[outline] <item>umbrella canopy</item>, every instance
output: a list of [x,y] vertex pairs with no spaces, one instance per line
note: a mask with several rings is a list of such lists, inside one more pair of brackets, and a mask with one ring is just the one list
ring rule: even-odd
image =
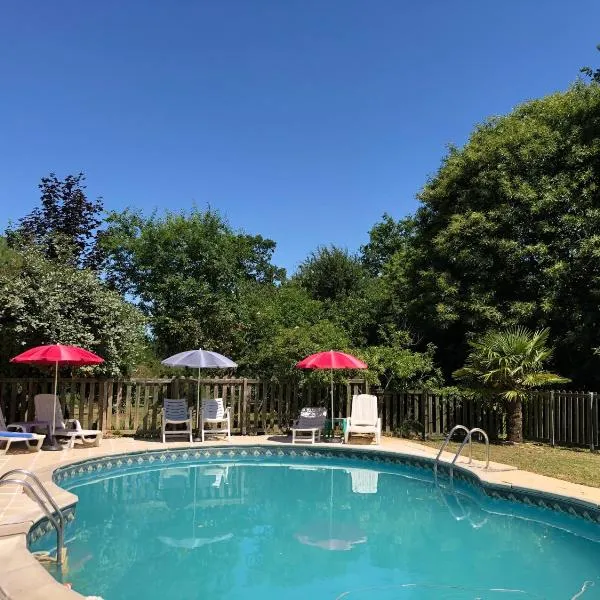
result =
[[10,360],[11,363],[22,363],[40,366],[61,364],[60,365],[80,366],[103,363],[104,359],[89,351],[79,347],[67,345],[55,344],[34,347],[18,355]]
[[161,364],[168,366],[175,367],[208,368],[236,368],[238,365],[230,359],[218,353],[211,351],[200,349],[181,352],[161,361]]
[[333,369],[368,369],[367,364],[352,355],[339,351],[329,350],[310,355],[297,363],[295,367],[306,369],[329,369],[331,372],[331,407],[332,431],[333,433],[334,402],[333,377]]
[[197,405],[197,426],[199,429],[200,409],[200,369],[207,368],[235,368],[239,365],[230,359],[216,352],[200,349],[195,349],[178,353],[161,361],[161,364],[172,367],[183,367],[198,368]]
[[[58,380],[58,366],[80,366],[98,364],[105,362],[103,358],[89,351],[79,347],[59,344],[54,344],[34,347],[14,357],[9,362],[16,363],[30,364],[38,366],[43,366],[54,365],[55,369],[54,388],[54,396],[53,415],[56,415],[57,386]],[[51,439],[49,440],[47,449],[61,449],[54,441],[55,423],[54,418],[51,425]]]
[[310,355],[297,363],[295,367],[307,369],[364,369],[368,368],[366,363],[351,355],[343,352],[330,350]]

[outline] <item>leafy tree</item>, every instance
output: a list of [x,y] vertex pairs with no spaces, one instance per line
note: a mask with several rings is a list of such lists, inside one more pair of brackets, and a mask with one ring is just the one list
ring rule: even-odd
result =
[[14,252],[9,256],[4,256],[0,270],[0,363],[5,370],[18,368],[21,373],[23,368],[9,365],[8,360],[28,347],[44,344],[58,343],[79,345],[97,353],[105,359],[106,363],[94,368],[94,372],[115,375],[128,373],[136,363],[145,343],[144,319],[137,309],[128,303],[116,292],[109,289],[92,271],[73,268],[45,259],[38,248],[34,247],[22,252]]
[[350,347],[350,341],[346,333],[339,327],[327,320],[322,320],[314,324],[303,326],[297,325],[278,329],[267,344],[265,339],[255,349],[256,360],[259,366],[259,371],[266,375],[283,378],[294,377],[309,377],[315,380],[324,381],[329,381],[329,372],[317,371],[302,371],[295,368],[295,364],[306,356],[321,351],[334,349],[342,351]]
[[85,192],[85,174],[67,175],[64,180],[59,180],[53,172],[47,177],[42,178],[39,188],[41,192],[41,206],[36,208],[28,215],[20,219],[16,227],[8,229],[7,233],[10,244],[17,249],[35,244],[40,247],[46,258],[85,268],[98,268],[102,258],[97,241],[98,228],[101,223],[101,215],[103,206],[101,197],[90,201]]
[[548,329],[540,330],[533,332],[525,328],[516,327],[501,331],[487,332],[479,341],[470,341],[471,350],[463,367],[453,373],[454,377],[467,383],[472,387],[499,398],[507,411],[507,436],[509,441],[521,442],[523,438],[522,425],[522,403],[527,400],[529,391],[534,388],[568,382],[569,380],[553,373],[544,370],[544,365],[550,360],[552,352],[547,346],[549,333]]
[[385,345],[370,346],[358,352],[368,365],[368,374],[371,381],[384,389],[397,391],[410,389],[439,388],[443,386],[443,378],[439,369],[434,364],[435,348],[432,344],[428,345],[425,352],[419,352],[411,349],[413,343],[408,333],[392,329],[382,334]]
[[[594,69],[588,66],[580,68],[580,72],[586,75],[592,81],[596,83],[600,83],[600,68]],[[597,45],[597,49],[600,51],[600,45]]]
[[451,149],[437,174],[427,184],[419,196],[422,204],[417,212],[410,246],[392,266],[387,279],[398,320],[406,319],[419,335],[436,344],[446,374],[459,366],[467,352],[465,340],[491,329],[513,325],[550,327],[556,339],[555,359],[558,370],[576,378],[580,385],[599,385],[600,375],[590,350],[599,345],[598,308],[600,297],[600,206],[597,199],[600,171],[600,85],[579,83],[567,91],[523,104],[507,116],[491,119],[477,128],[463,149]]
[[360,248],[363,265],[373,275],[377,276],[382,274],[384,267],[396,253],[405,249],[410,242],[414,225],[413,219],[411,217],[396,221],[388,214],[384,213],[382,220],[374,225],[369,232],[369,242]]
[[128,210],[110,215],[102,243],[107,256],[106,279],[122,293],[133,296],[144,314],[148,316],[158,356],[166,356],[185,349],[200,347],[210,348],[234,356],[243,344],[244,333],[242,294],[251,283],[268,289],[284,278],[285,272],[270,262],[276,244],[271,240],[234,231],[218,213],[212,210],[201,211],[194,209],[188,213],[167,213],[162,216],[154,214],[149,217]]
[[350,254],[347,250],[333,246],[319,248],[314,252],[300,265],[294,278],[297,282],[309,292],[312,298],[323,301],[337,301],[342,299],[358,288],[365,275],[365,271],[359,258]]
[[312,299],[307,291],[295,283],[287,282],[279,286],[269,286],[253,283],[247,284],[240,292],[240,321],[243,325],[238,350],[235,356],[239,366],[237,372],[254,376],[258,375],[270,377],[275,373],[288,373],[289,367],[287,354],[283,359],[285,364],[278,364],[274,355],[270,354],[270,348],[274,346],[282,331],[296,327],[305,328],[313,326],[325,317],[322,302]]

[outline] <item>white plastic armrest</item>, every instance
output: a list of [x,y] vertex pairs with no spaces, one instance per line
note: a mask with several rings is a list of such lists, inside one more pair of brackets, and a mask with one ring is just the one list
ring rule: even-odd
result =
[[66,429],[71,429],[77,431],[83,430],[82,429],[80,422],[76,419],[66,419],[65,421]]
[[188,410],[189,421],[190,420],[192,420],[192,415],[193,409],[190,407]]
[[381,418],[379,417],[377,421],[377,425],[378,429],[381,429]]

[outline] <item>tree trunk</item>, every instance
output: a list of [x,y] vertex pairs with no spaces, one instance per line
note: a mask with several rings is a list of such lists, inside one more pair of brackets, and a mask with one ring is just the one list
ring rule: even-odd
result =
[[507,440],[516,443],[521,443],[523,440],[523,423],[522,402],[521,398],[515,399],[517,400],[512,401],[507,404]]

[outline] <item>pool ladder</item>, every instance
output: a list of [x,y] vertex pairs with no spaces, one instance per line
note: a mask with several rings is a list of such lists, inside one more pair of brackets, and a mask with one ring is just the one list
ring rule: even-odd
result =
[[469,457],[468,464],[472,464],[472,436],[474,433],[478,433],[482,435],[484,439],[486,447],[486,463],[484,468],[488,470],[490,457],[489,440],[487,433],[483,429],[477,428],[468,429],[468,428],[462,425],[455,425],[447,435],[435,459],[435,464],[436,470],[440,460],[440,458],[444,450],[455,432],[462,429],[466,434],[461,444],[455,454],[451,462],[451,466],[454,466],[466,444],[469,443]]
[[[64,536],[65,519],[63,514],[59,507],[46,488],[35,474],[30,471],[23,469],[13,469],[0,476],[0,486],[7,485],[20,485],[27,489],[33,498],[43,511],[50,522],[56,530],[57,538],[57,546],[56,563],[60,568],[63,562]],[[13,478],[17,474],[23,475],[23,478]],[[28,479],[33,480],[32,484]]]

